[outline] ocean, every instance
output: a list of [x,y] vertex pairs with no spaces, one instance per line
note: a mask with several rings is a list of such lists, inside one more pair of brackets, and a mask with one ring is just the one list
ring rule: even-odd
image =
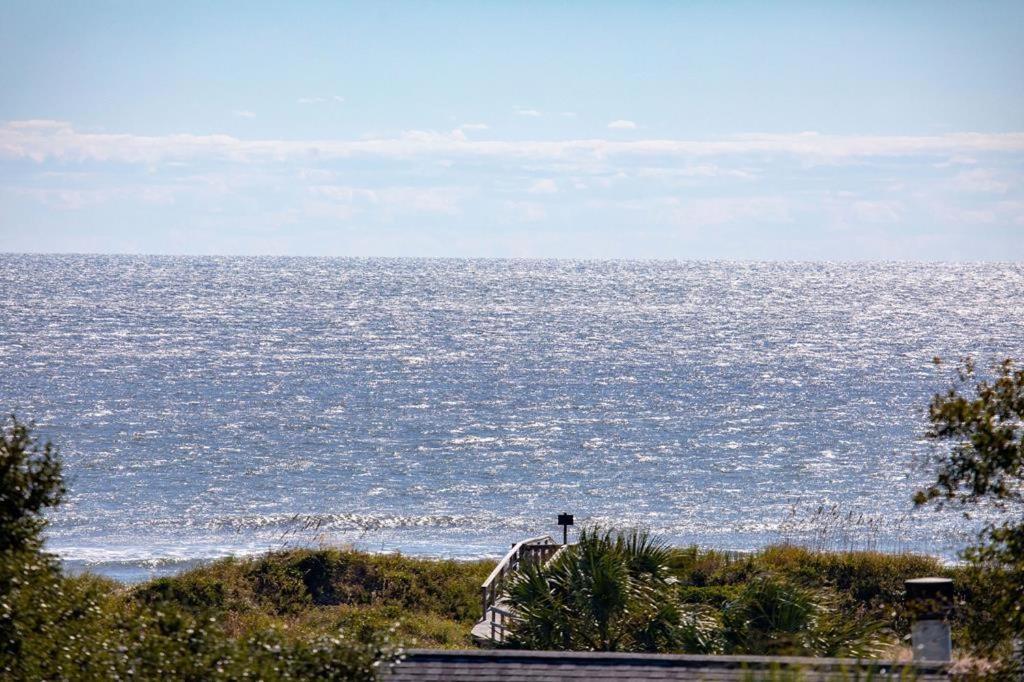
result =
[[1024,357],[1024,264],[656,262],[0,255],[0,410],[37,421],[39,432],[60,446],[69,483],[67,501],[50,515],[47,545],[73,570],[88,569],[130,581],[167,573],[209,558],[297,546],[350,545],[369,550],[452,557],[498,556],[517,539],[547,533],[560,537],[555,515],[573,512],[579,524],[646,527],[673,542],[744,551],[780,541],[814,546],[925,552],[952,560],[986,516],[965,520],[957,511],[912,510],[911,493],[930,478],[926,412],[931,395],[950,386],[952,364],[934,365],[935,355],[953,361],[969,353],[983,365],[1006,356]]

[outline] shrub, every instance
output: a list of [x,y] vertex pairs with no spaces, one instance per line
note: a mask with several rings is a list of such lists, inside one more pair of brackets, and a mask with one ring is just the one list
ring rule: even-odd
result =
[[45,524],[43,513],[46,509],[57,505],[65,493],[58,450],[49,442],[41,443],[32,431],[32,425],[22,423],[12,414],[0,430],[0,552],[16,552],[26,550],[38,550],[42,544],[40,534]]
[[386,626],[353,638],[339,628],[316,633],[290,633],[279,622],[233,634],[211,606],[187,610],[174,601],[185,596],[191,601],[196,595],[173,589],[173,584],[161,581],[144,589],[145,601],[126,600],[113,583],[90,576],[66,578],[51,566],[23,562],[16,570],[20,588],[3,596],[4,611],[9,614],[5,649],[0,654],[0,669],[9,680],[63,679],[72,680],[115,679],[165,680],[305,679],[372,680],[381,661],[387,662],[394,653]]
[[963,554],[987,585],[987,619],[972,621],[972,631],[978,634],[978,649],[986,654],[1000,656],[1011,674],[1024,675],[1024,649],[1017,648],[1017,656],[1012,656],[1011,640],[1024,640],[1024,600],[1021,587],[1024,583],[1024,411],[1024,370],[1008,358],[996,365],[990,378],[979,380],[973,360],[967,357],[957,371],[957,381],[946,392],[934,395],[928,410],[930,426],[926,437],[944,447],[936,460],[935,482],[914,495],[915,504],[920,505],[936,500],[939,505],[955,504],[965,509],[984,503],[1002,512],[1002,520],[986,525],[976,545]]

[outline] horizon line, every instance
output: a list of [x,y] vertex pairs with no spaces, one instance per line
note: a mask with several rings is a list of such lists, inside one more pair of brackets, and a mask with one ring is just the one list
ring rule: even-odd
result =
[[719,258],[628,257],[624,258],[608,257],[538,256],[445,256],[429,255],[421,256],[399,255],[323,255],[291,254],[179,253],[119,252],[39,251],[0,251],[0,257],[19,256],[86,257],[159,258],[229,258],[243,259],[348,260],[416,260],[515,261],[594,262],[681,263],[794,264],[899,264],[922,265],[1024,265],[1024,259],[1008,260],[969,259],[964,260],[910,259],[789,259]]

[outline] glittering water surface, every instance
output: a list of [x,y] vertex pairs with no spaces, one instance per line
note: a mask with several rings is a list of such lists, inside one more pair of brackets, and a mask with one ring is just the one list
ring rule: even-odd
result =
[[785,539],[924,551],[951,557],[969,529],[961,517],[929,511],[908,516],[910,493],[927,475],[912,463],[926,453],[924,412],[930,395],[948,384],[948,370],[934,368],[932,358],[1021,356],[1024,338],[1024,264],[785,264],[12,256],[0,257],[0,407],[37,420],[41,431],[63,447],[72,490],[49,530],[49,546],[72,562],[127,576],[136,567],[300,544],[352,542],[361,547],[451,556],[494,555],[517,538],[550,528],[556,512],[575,512],[579,520],[645,525],[678,542],[742,549]]

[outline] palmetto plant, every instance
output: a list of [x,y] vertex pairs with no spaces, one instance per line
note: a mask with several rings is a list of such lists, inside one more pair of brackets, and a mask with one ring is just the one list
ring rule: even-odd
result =
[[684,611],[676,598],[669,571],[670,550],[664,543],[644,531],[612,532],[594,528],[581,531],[578,543],[567,548],[547,564],[525,566],[509,586],[506,597],[519,618],[513,627],[510,642],[517,646],[535,649],[614,651],[670,651],[701,646],[712,638],[702,635],[715,627],[701,613]]

